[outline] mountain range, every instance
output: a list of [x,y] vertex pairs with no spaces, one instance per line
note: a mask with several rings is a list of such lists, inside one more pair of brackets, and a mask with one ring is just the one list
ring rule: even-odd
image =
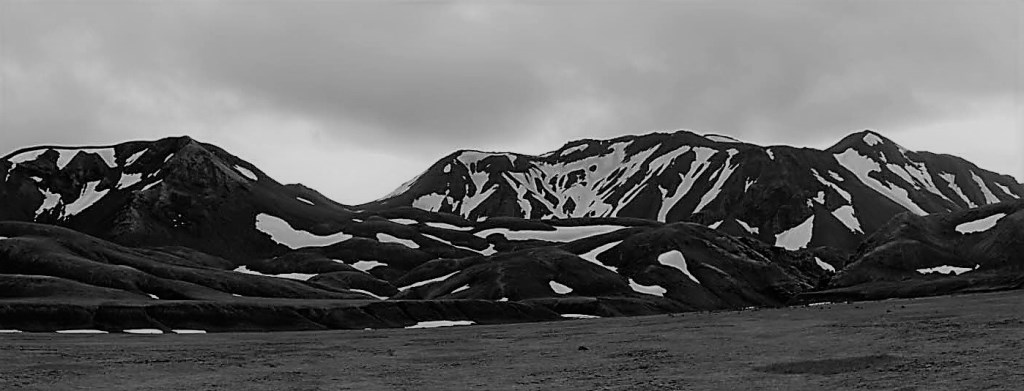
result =
[[[748,144],[727,137],[680,132],[575,141],[543,156],[462,151],[446,156],[388,196],[363,205],[342,205],[303,185],[283,185],[245,161],[216,146],[181,137],[104,146],[23,148],[0,159],[0,329],[43,331],[74,328],[226,331],[402,327],[441,323],[493,323],[745,308],[821,300],[869,299],[1020,287],[1023,186],[1010,177],[988,171],[954,156],[911,151],[872,131],[853,133],[826,150]],[[962,224],[985,227],[961,233]]]

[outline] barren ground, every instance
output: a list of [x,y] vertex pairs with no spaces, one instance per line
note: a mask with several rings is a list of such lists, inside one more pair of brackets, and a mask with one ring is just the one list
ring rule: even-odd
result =
[[817,389],[889,389],[912,390],[1020,389],[1024,379],[1024,291],[749,311],[563,321],[559,322],[408,330],[204,334],[200,335],[120,335],[0,334],[0,390],[42,390],[94,389],[111,390],[460,390],[505,389],[530,390]]

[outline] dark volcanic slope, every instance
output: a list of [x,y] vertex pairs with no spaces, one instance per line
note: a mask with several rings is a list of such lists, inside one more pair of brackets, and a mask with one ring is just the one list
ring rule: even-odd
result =
[[426,210],[452,213],[472,219],[488,216],[514,216],[531,218],[600,217],[632,217],[663,221],[693,221],[709,225],[734,235],[750,236],[791,249],[825,246],[854,249],[866,233],[871,234],[899,212],[909,211],[918,215],[955,210],[1021,198],[1024,188],[1011,177],[992,173],[954,156],[910,151],[871,131],[852,134],[825,151],[782,146],[762,147],[719,136],[702,136],[683,131],[670,134],[658,133],[605,140],[573,141],[558,150],[542,156],[461,151],[445,157],[391,195],[359,208],[382,210],[398,206],[412,206]]
[[831,289],[806,295],[805,299],[835,298],[874,299],[893,297],[909,297],[950,293],[1021,288],[1024,284],[1024,201],[1012,201],[966,210],[922,216],[904,214],[895,218],[866,240],[848,266],[837,274],[829,285]]
[[[216,313],[235,311],[239,298],[286,301],[255,304],[264,320],[245,323],[258,329],[283,317],[297,321],[295,311],[335,311],[299,303],[294,300],[448,303],[513,302],[529,307],[502,309],[474,304],[443,304],[433,310],[403,308],[394,314],[376,314],[374,327],[442,318],[449,305],[462,307],[450,320],[516,321],[544,318],[545,314],[617,315],[781,305],[800,292],[818,287],[830,278],[829,264],[842,265],[843,259],[773,248],[750,238],[738,238],[692,223],[667,224],[634,218],[577,218],[541,221],[510,217],[469,220],[459,216],[408,207],[362,210],[338,204],[305,187],[279,184],[248,163],[216,147],[183,138],[92,148],[43,147],[21,151],[3,159],[0,218],[12,220],[0,223],[0,280],[7,300],[19,300],[17,311],[46,311],[44,307],[25,306],[24,300],[65,305],[82,300],[112,300],[145,307],[187,306],[174,312],[204,314],[194,305],[210,305]],[[361,324],[337,321],[326,327],[355,327]],[[311,329],[326,324],[312,319]],[[232,329],[226,325],[212,325],[212,329]],[[409,316],[423,310],[429,315]]]

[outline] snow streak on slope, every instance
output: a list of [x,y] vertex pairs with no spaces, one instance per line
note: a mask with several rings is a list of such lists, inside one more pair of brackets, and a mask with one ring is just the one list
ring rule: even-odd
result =
[[552,290],[557,294],[563,295],[570,293],[574,290],[573,289],[565,285],[552,280],[553,281],[549,281],[549,285]]
[[913,213],[920,215],[928,214],[909,198],[909,194],[907,190],[889,183],[883,183],[876,179],[868,175],[873,172],[881,172],[880,164],[869,158],[861,154],[854,149],[850,148],[843,152],[835,155],[835,159],[843,166],[856,175],[859,180],[880,194],[902,206]]
[[950,189],[954,191],[970,208],[974,208],[978,206],[968,198],[968,197],[959,186],[955,183],[956,177],[954,174],[946,173],[940,173],[939,176],[947,182]]
[[971,170],[971,175],[973,180],[977,185],[982,192],[985,198],[985,202],[988,204],[998,203],[1000,201],[985,184],[984,180]]
[[[675,191],[666,198],[667,192],[662,190],[663,199],[661,207],[659,210],[657,219],[662,222],[666,221],[667,214],[690,190],[697,180],[709,166],[708,162],[713,155],[717,153],[715,149],[697,147],[693,148],[696,158],[691,164],[687,173],[680,175],[681,182]],[[690,147],[683,147],[687,149]]]
[[859,220],[856,218],[854,208],[852,205],[845,205],[832,212],[833,216],[835,217],[843,224],[852,231],[858,233],[863,233]]
[[630,277],[627,282],[632,290],[639,293],[663,297],[667,290],[659,285],[653,285],[649,286],[640,284],[635,281]]
[[728,158],[718,172],[716,181],[711,190],[704,194],[694,211],[694,213],[700,212],[700,211],[718,196],[725,182],[735,170],[735,166],[731,165],[732,158],[739,152],[733,148],[728,151]]
[[314,277],[318,274],[293,273],[273,274],[266,274],[255,271],[248,269],[245,265],[240,266],[233,270],[235,272],[246,274],[280,278],[296,280],[302,281],[306,281],[313,277]]
[[614,272],[617,272],[617,268],[610,266],[604,264],[597,259],[597,256],[614,247],[622,242],[621,240],[604,244],[586,253],[578,255],[579,257],[592,263],[596,264]]

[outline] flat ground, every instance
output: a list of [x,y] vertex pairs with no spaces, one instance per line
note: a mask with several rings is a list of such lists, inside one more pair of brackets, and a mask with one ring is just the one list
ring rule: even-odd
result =
[[79,389],[126,390],[450,390],[514,389],[518,390],[833,389],[959,390],[964,389],[1021,389],[1024,378],[1024,291],[750,311],[581,320],[545,323],[407,330],[205,334],[201,335],[121,335],[0,334],[0,389],[52,390]]

